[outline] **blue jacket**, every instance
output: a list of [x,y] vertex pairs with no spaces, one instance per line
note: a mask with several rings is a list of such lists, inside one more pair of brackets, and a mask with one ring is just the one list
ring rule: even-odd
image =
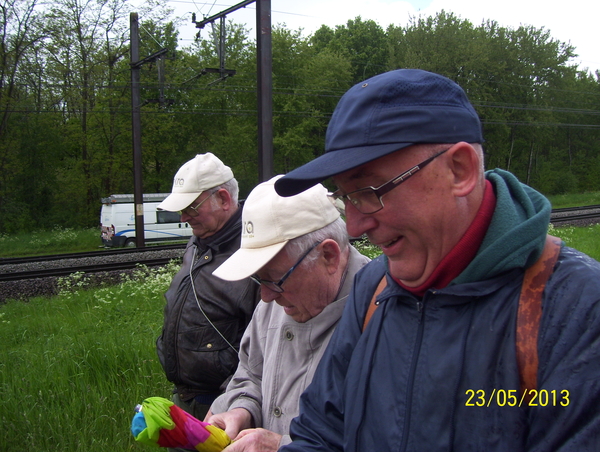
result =
[[525,269],[535,261],[541,252],[549,218],[550,204],[538,193],[519,183],[508,173],[496,170],[486,174],[496,190],[497,204],[491,226],[477,255],[468,268],[445,289],[429,290],[422,299],[407,292],[388,277],[388,286],[378,297],[381,303],[363,333],[362,324],[371,296],[387,268],[384,256],[372,261],[357,276],[342,318],[311,384],[301,398],[300,415],[292,423],[290,430],[293,442],[280,451],[312,451],[382,452],[389,451],[511,451],[600,451],[600,266],[598,262],[571,248],[563,247],[543,296],[543,310],[538,339],[538,393],[529,406],[520,405],[519,377],[515,351],[515,324],[519,295]]

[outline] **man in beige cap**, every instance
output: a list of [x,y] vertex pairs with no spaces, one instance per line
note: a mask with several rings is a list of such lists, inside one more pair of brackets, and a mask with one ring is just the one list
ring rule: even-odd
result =
[[217,396],[222,393],[238,362],[238,350],[241,337],[259,300],[260,295],[257,285],[248,278],[233,282],[226,282],[213,276],[212,272],[234,253],[240,247],[241,219],[241,209],[238,205],[238,185],[230,168],[226,166],[214,154],[206,153],[197,156],[183,165],[175,175],[172,192],[157,208],[181,213],[181,220],[190,224],[194,233],[185,250],[181,269],[175,276],[165,296],[167,303],[164,310],[164,322],[162,333],[157,341],[157,351],[167,379],[175,384],[173,402],[196,417],[202,419]]
[[257,186],[249,195],[243,207],[241,248],[215,271],[214,275],[229,281],[236,281],[250,276],[260,285],[262,302],[258,305],[241,342],[238,367],[225,393],[213,403],[207,421],[224,429],[236,441],[224,451],[233,452],[257,450],[274,451],[291,441],[288,433],[290,421],[298,414],[299,397],[309,383],[342,313],[355,273],[369,260],[350,245],[344,223],[325,188],[319,184],[296,196],[284,198],[277,195],[273,186],[279,176]]

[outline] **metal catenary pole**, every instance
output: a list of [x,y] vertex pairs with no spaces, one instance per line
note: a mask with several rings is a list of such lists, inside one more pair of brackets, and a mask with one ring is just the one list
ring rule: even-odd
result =
[[272,109],[272,45],[271,22],[271,0],[246,0],[219,13],[197,22],[193,18],[196,28],[202,29],[205,25],[225,16],[252,3],[256,2],[256,16],[257,66],[258,126],[258,144],[259,182],[270,179],[273,175],[273,132]]
[[132,140],[134,172],[134,207],[136,239],[136,247],[141,248],[145,247],[144,224],[143,193],[142,174],[141,144],[140,97],[140,65],[137,64],[139,59],[139,34],[138,13],[130,13],[130,44],[131,80],[132,118]]

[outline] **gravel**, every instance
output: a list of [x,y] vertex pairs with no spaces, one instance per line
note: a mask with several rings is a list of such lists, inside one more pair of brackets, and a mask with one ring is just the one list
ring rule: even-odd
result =
[[[573,220],[562,222],[554,223],[558,227],[568,226],[583,227],[589,226],[600,223],[600,216],[597,218],[591,218],[587,219]],[[551,220],[559,219],[559,218],[572,215],[575,213],[578,214],[596,214],[600,215],[600,208],[594,209],[588,209],[582,210],[575,212],[556,212],[551,214]]]
[[[183,249],[164,250],[114,254],[108,254],[96,257],[74,258],[16,264],[0,264],[0,273],[10,273],[58,268],[73,267],[90,265],[134,261],[141,262],[151,259],[168,258],[177,259],[182,257]],[[47,277],[25,280],[0,282],[0,302],[4,302],[9,299],[15,299],[25,301],[32,297],[39,296],[52,296],[58,293],[58,277]],[[107,272],[91,273],[87,275],[91,287],[119,283],[125,275],[131,274],[134,270],[119,270]]]

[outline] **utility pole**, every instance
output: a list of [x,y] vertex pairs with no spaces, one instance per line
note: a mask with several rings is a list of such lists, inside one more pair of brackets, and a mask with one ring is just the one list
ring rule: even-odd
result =
[[136,246],[141,249],[145,246],[144,223],[143,194],[142,173],[141,146],[141,128],[140,111],[141,107],[140,98],[140,66],[136,64],[139,59],[139,31],[138,14],[133,12],[130,15],[130,46],[131,80],[132,118],[132,134],[134,181],[134,206],[136,241]]
[[273,133],[272,110],[272,46],[271,23],[271,0],[256,0],[257,24],[256,30],[257,48],[257,57],[258,61],[257,68],[258,106],[258,151],[259,173],[259,182],[265,181],[273,177]]
[[131,78],[132,122],[132,137],[133,159],[134,183],[134,206],[136,241],[136,247],[141,248],[145,247],[144,219],[142,167],[141,122],[141,108],[142,106],[140,92],[140,69],[143,64],[154,61],[158,59],[159,80],[160,90],[158,102],[162,105],[171,101],[164,98],[164,93],[163,89],[164,81],[164,73],[163,62],[161,58],[169,49],[164,48],[141,60],[139,58],[139,22],[137,13],[133,12],[130,15],[130,56]]
[[[272,99],[272,46],[271,23],[271,0],[245,0],[219,13],[198,22],[193,14],[192,21],[201,30],[205,25],[225,16],[252,3],[257,3],[256,14],[257,68],[258,126],[258,144],[259,182],[265,181],[273,177],[273,144]],[[224,71],[223,66],[219,70]]]

